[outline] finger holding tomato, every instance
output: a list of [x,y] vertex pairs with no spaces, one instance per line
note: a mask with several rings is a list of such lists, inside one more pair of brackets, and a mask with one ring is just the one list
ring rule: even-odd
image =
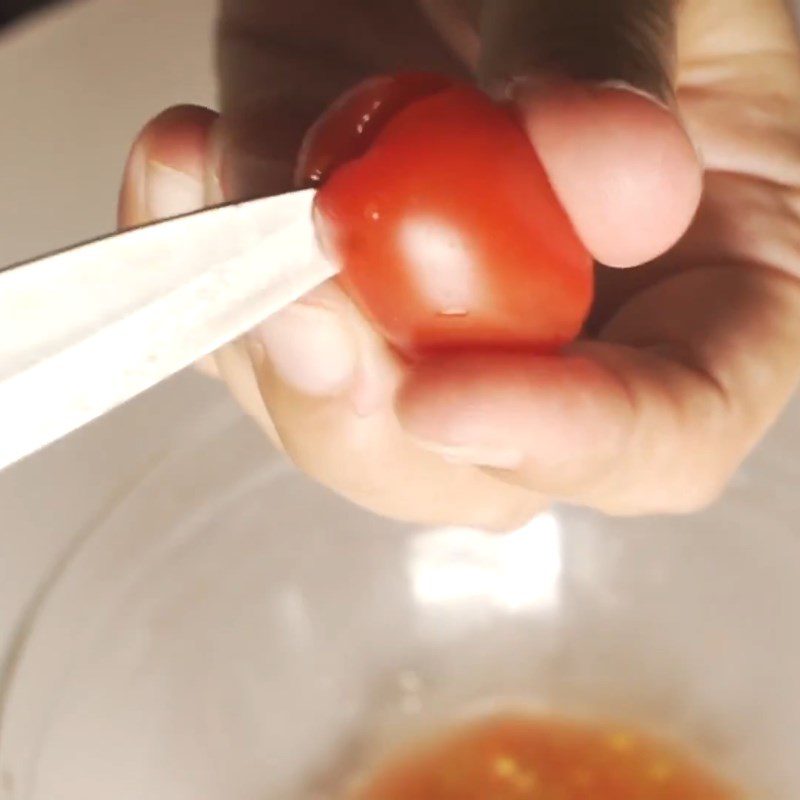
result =
[[[726,0],[634,0],[603,4],[581,0],[495,0],[478,22],[480,2],[277,3],[225,0],[220,42],[223,114],[219,120],[174,112],[153,122],[140,140],[122,197],[128,218],[152,214],[173,191],[173,209],[290,190],[302,137],[328,107],[361,120],[361,107],[336,100],[369,77],[384,76],[364,96],[379,104],[361,140],[347,125],[328,127],[329,148],[303,149],[303,177],[322,181],[318,210],[321,239],[344,267],[343,275],[215,356],[213,367],[260,425],[307,473],[362,506],[402,520],[505,528],[521,523],[554,498],[622,514],[692,510],[708,502],[778,413],[797,377],[800,302],[788,253],[798,228],[778,194],[785,190],[800,132],[766,87],[780,86],[779,97],[800,99],[800,79],[792,57],[780,65],[758,53],[796,53],[790,19],[779,1],[739,0],[733,15]],[[451,83],[470,86],[477,71],[492,98],[456,88],[460,102],[503,111],[503,123],[479,143],[481,124],[431,139],[419,107],[451,113]],[[447,78],[387,92],[387,79],[411,69]],[[709,168],[704,200],[696,217],[702,175],[688,127]],[[137,180],[141,164],[167,166],[154,181]],[[676,68],[676,31],[681,35],[680,70]],[[360,213],[364,225],[341,225]]]

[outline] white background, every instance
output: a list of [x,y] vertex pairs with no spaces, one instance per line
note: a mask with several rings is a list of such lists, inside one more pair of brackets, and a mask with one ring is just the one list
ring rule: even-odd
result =
[[[192,102],[214,106],[212,34],[215,0],[96,0],[67,5],[33,18],[0,39],[0,106],[3,110],[0,143],[0,263],[7,264],[113,229],[118,183],[131,139],[146,120],[171,103]],[[0,475],[0,655],[4,650],[27,604],[73,540],[88,529],[161,455],[181,440],[210,404],[229,401],[205,381],[186,373],[89,428],[78,433]]]

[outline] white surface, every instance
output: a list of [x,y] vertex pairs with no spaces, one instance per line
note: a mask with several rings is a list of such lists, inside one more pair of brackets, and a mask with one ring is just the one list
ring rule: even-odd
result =
[[[0,39],[0,100],[5,122],[0,128],[0,263],[8,264],[113,230],[118,186],[130,141],[142,124],[164,107],[178,102],[214,103],[212,36],[214,0],[96,0],[69,5],[34,19]],[[186,427],[213,402],[228,402],[205,381],[187,374],[90,429],[0,475],[0,653],[4,653],[29,601],[71,543],[125,491],[146,466],[186,435]]]
[[81,0],[32,19],[0,39],[0,106],[4,113],[4,124],[0,128],[0,160],[3,190],[0,194],[0,264],[13,263],[114,229],[117,189],[130,141],[144,122],[170,104],[193,102],[213,106],[215,94],[211,32],[215,13],[215,0]]
[[[611,708],[675,729],[718,763],[776,790],[764,797],[794,800],[800,795],[796,745],[800,722],[800,633],[799,418],[796,405],[738,478],[723,504],[698,518],[613,522],[574,512],[549,519],[507,543],[453,530],[410,538],[332,498],[270,459],[261,439],[219,390],[197,377],[184,375],[0,476],[0,653],[5,653],[0,711],[0,796],[5,800],[139,800],[282,800],[314,776],[345,758],[349,734],[384,732],[420,712],[511,692],[541,703],[600,711]],[[0,43],[0,98],[7,122],[0,131],[0,163],[7,191],[0,193],[0,261],[8,263],[109,229],[126,145],[143,120],[173,101],[211,101],[211,0],[98,0],[73,7]],[[518,566],[533,563],[528,586]]]

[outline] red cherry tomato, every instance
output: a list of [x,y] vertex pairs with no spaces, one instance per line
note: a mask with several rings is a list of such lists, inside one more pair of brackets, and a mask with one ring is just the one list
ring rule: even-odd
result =
[[315,204],[315,221],[323,249],[341,266],[341,280],[349,292],[391,344],[408,356],[420,356],[446,348],[523,348],[550,353],[577,337],[588,314],[593,292],[593,263],[556,198],[537,155],[511,109],[494,103],[477,89],[440,78],[416,74],[370,80],[340,100],[309,134],[302,152],[299,174],[307,183],[322,182]]

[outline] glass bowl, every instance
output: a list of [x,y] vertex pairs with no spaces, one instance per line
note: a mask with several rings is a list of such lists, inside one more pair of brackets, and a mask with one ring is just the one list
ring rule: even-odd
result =
[[462,529],[410,530],[363,513],[307,481],[266,448],[248,422],[229,418],[209,420],[204,436],[156,466],[72,554],[34,614],[5,680],[0,728],[0,796],[5,800],[317,800],[338,797],[343,783],[401,740],[468,713],[509,703],[547,712],[624,720],[677,739],[758,798],[793,800],[800,796],[800,686],[800,538],[790,478],[795,464],[768,449],[754,460],[718,508],[693,518],[614,521],[571,509],[547,513],[512,535],[500,537]]

